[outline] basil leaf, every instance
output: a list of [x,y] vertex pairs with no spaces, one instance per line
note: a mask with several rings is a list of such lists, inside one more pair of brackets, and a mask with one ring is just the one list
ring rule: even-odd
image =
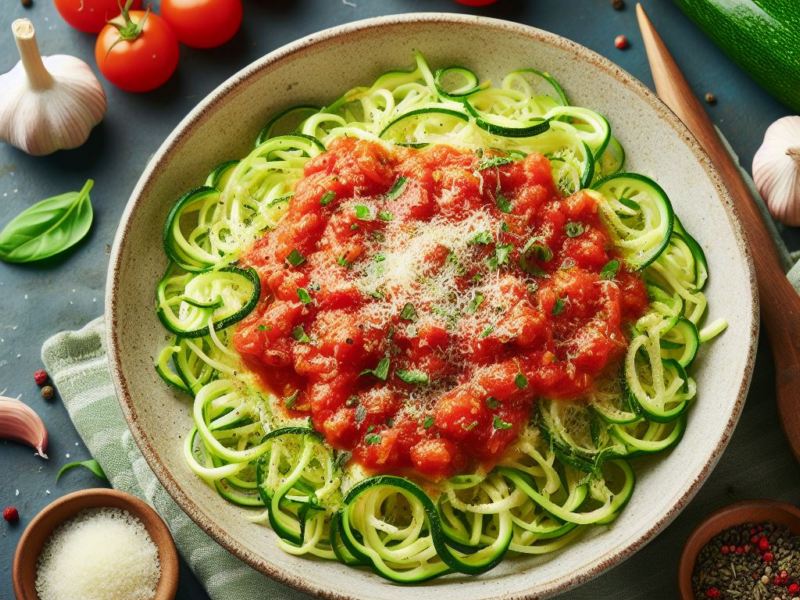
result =
[[359,373],[359,376],[370,374],[381,380],[386,381],[388,374],[390,363],[390,359],[387,357],[383,357],[378,363],[374,369],[366,369]]
[[399,379],[408,384],[429,384],[429,378],[427,374],[418,370],[407,370],[397,369],[395,373]]
[[528,380],[526,376],[520,372],[515,376],[514,383],[518,389],[523,389],[527,388],[528,384]]
[[304,256],[296,249],[293,249],[287,257],[286,260],[289,264],[295,267],[302,265],[306,260]]
[[97,478],[109,481],[99,463],[94,459],[87,459],[89,460],[71,462],[63,465],[56,475],[56,480],[57,482],[64,473],[77,467],[82,467],[87,469],[93,473]]
[[360,220],[371,220],[371,212],[368,206],[359,204],[360,205],[355,205],[354,210],[356,218]]
[[493,238],[491,233],[487,231],[481,231],[473,236],[469,241],[469,243],[477,244],[481,244],[485,245],[493,243]]
[[304,304],[309,304],[313,301],[308,291],[304,288],[297,288],[297,294],[300,301]]
[[400,313],[400,318],[404,320],[413,322],[417,320],[418,316],[414,306],[412,303],[406,303]]
[[22,212],[9,222],[0,233],[0,260],[16,263],[24,263],[37,261],[57,255],[75,245],[86,236],[92,224],[93,212],[89,194],[94,182],[90,178],[79,192],[69,192],[40,201]]
[[291,333],[293,338],[300,343],[311,343],[311,339],[309,337],[306,333],[302,325],[298,325],[293,328]]
[[605,280],[610,280],[614,279],[618,272],[620,267],[620,264],[618,260],[614,259],[605,264],[599,273],[600,279]]
[[499,416],[495,415],[493,419],[493,428],[497,430],[504,430],[512,428],[512,424],[503,420]]
[[404,176],[400,176],[394,183],[386,195],[386,200],[393,200],[399,197],[403,192],[407,182],[407,178]]

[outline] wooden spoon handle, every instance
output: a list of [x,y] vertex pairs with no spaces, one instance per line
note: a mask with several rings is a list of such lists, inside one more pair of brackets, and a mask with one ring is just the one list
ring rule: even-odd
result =
[[800,298],[785,276],[775,245],[737,165],[720,139],[711,121],[647,16],[641,4],[637,4],[637,16],[657,92],[660,97],[685,124],[708,154],[719,172],[736,206],[755,265],[762,317],[768,333],[775,363],[778,406],[784,428],[796,458],[800,461]]

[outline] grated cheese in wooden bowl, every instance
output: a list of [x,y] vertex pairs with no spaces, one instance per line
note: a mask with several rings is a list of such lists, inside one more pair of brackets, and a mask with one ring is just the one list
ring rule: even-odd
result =
[[86,509],[55,529],[43,548],[37,563],[36,588],[40,600],[150,600],[154,597],[161,571],[157,548],[142,522],[128,511],[112,508]]

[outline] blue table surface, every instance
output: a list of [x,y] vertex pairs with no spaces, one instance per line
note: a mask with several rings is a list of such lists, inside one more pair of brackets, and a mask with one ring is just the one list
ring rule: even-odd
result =
[[[648,85],[652,83],[631,4],[624,11],[613,11],[608,0],[502,0],[493,8],[469,9],[449,0],[245,0],[245,23],[234,39],[221,48],[203,52],[181,47],[181,63],[175,76],[162,88],[146,95],[129,95],[105,83],[110,111],[82,148],[41,158],[31,157],[0,143],[0,224],[35,201],[69,190],[77,190],[88,177],[96,180],[92,195],[96,219],[92,232],[77,250],[47,266],[0,265],[0,393],[22,399],[40,412],[50,432],[49,461],[41,460],[28,447],[0,441],[0,506],[16,505],[22,520],[14,526],[0,521],[0,599],[13,598],[10,572],[13,553],[24,527],[46,504],[71,491],[99,485],[89,472],[73,471],[56,484],[55,475],[61,464],[89,456],[59,401],[43,401],[31,375],[39,367],[41,342],[59,330],[77,328],[101,313],[109,250],[124,205],[150,155],[185,114],[209,92],[237,70],[275,48],[320,29],[363,18],[411,11],[461,11],[503,18],[539,27],[572,39],[612,59]],[[688,533],[710,511],[734,500],[751,497],[771,497],[794,501],[800,500],[799,471],[781,434],[775,409],[772,360],[762,340],[751,394],[741,424],[718,468],[693,502],[665,532],[633,558],[580,589],[566,594],[564,598],[599,598],[614,594],[621,598],[675,598],[675,576],[680,549]],[[719,104],[707,109],[747,167],[769,123],[791,111],[770,97],[723,55],[671,2],[648,0],[645,6],[697,93],[715,92]],[[34,0],[32,8],[23,8],[18,0],[4,0],[0,18],[0,73],[9,69],[18,61],[9,27],[13,19],[27,16],[36,24],[42,54],[74,54],[94,66],[93,37],[69,28],[60,18],[49,0]],[[184,564],[178,599],[202,599],[208,596]],[[632,46],[625,52],[614,49],[615,35],[627,34]],[[798,231],[783,233],[791,247],[800,246]]]

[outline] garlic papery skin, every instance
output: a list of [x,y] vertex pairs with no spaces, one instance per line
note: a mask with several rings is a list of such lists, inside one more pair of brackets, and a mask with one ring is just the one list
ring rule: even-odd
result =
[[783,224],[794,226],[800,225],[800,116],[788,116],[777,120],[766,131],[763,143],[754,156],[752,170],[755,183],[759,192],[765,200],[772,216]]
[[4,397],[0,397],[0,439],[6,439],[24,443],[33,447],[41,457],[48,459],[46,453],[48,442],[48,433],[42,420],[34,410],[24,403],[18,400]]
[[0,76],[0,139],[32,155],[46,155],[61,149],[75,148],[86,141],[92,128],[101,121],[106,111],[106,97],[102,87],[90,68],[83,60],[67,55],[41,56],[37,46],[34,27],[28,19],[17,19],[11,25],[21,59],[12,70]]

